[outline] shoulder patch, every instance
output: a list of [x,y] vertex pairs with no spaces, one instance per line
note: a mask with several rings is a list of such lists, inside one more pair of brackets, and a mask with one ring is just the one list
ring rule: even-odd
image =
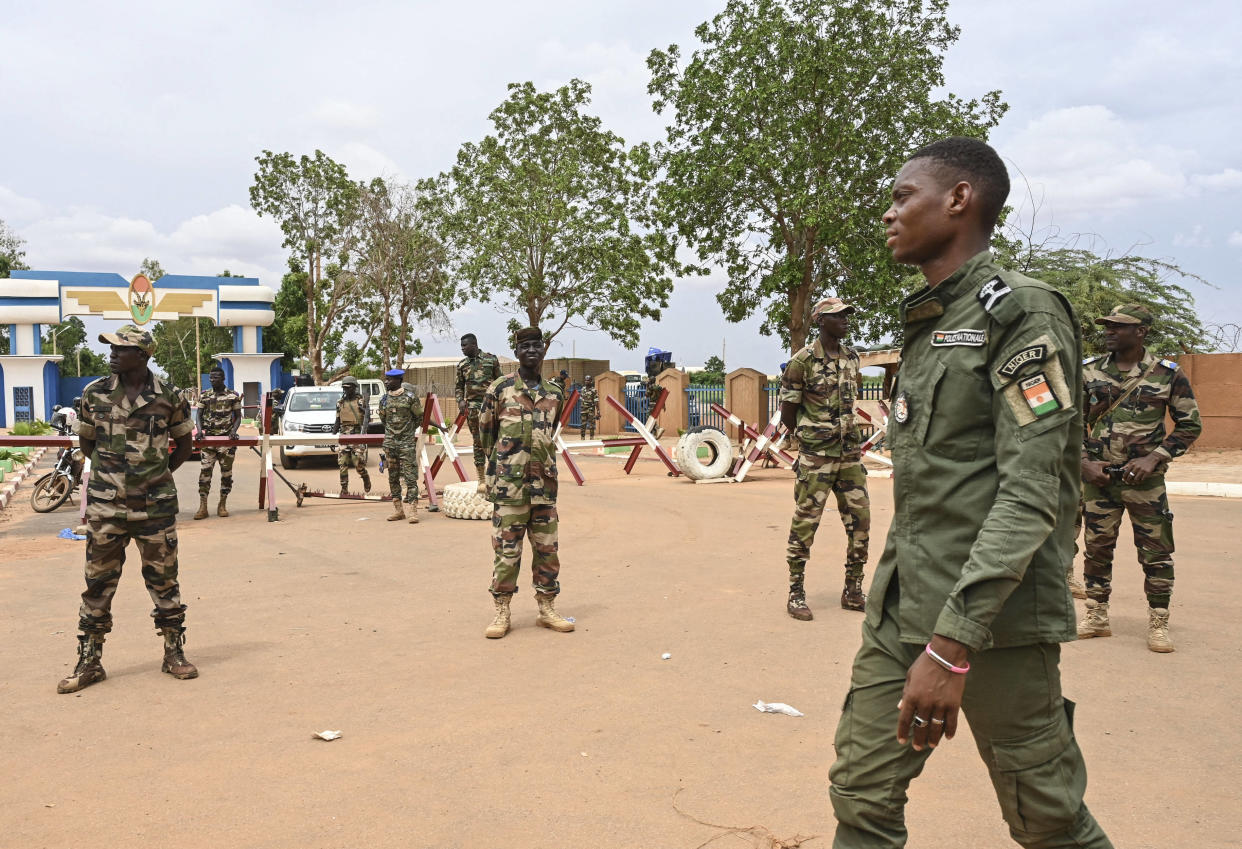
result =
[[982,303],[984,310],[990,312],[1001,299],[1012,292],[1011,288],[1001,280],[1000,276],[995,276],[985,283],[976,295]]
[[1012,377],[1022,366],[1032,362],[1040,362],[1047,358],[1048,348],[1046,344],[1035,344],[1022,349],[1015,354],[998,369],[998,373],[1004,377]]
[[1094,363],[1102,357],[1098,355],[1097,356],[1089,357],[1083,359],[1082,362],[1083,365],[1088,365]]
[[1168,359],[1160,359],[1159,364],[1171,370],[1175,370],[1179,367],[1177,363]]

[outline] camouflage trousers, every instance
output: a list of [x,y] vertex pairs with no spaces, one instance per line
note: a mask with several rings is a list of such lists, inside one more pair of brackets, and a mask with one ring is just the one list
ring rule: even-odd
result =
[[411,504],[417,503],[418,497],[419,456],[416,442],[402,443],[384,443],[383,448],[387,465],[387,472],[391,496],[395,499],[401,499],[404,485],[405,492],[404,501]]
[[368,450],[366,445],[340,445],[337,452],[337,463],[343,487],[347,484],[349,470],[354,469],[364,480],[368,478],[367,464],[368,458]]
[[473,459],[475,468],[487,465],[487,457],[481,445],[479,426],[479,419],[481,408],[481,403],[467,402],[467,425],[472,438],[473,448]]
[[1163,475],[1154,475],[1137,485],[1110,484],[1104,487],[1083,483],[1084,577],[1088,598],[1107,603],[1110,596],[1114,552],[1124,512],[1129,512],[1139,562],[1145,575],[1144,592],[1151,607],[1168,608],[1174,581],[1172,514],[1169,508]]
[[812,545],[830,493],[834,495],[847,538],[845,571],[848,578],[863,577],[868,555],[870,520],[870,504],[866,484],[866,471],[859,458],[830,458],[801,455],[797,461],[794,493],[795,509],[788,540],[787,557],[791,583],[802,581]]
[[157,629],[183,626],[186,607],[181,601],[178,577],[177,534],[174,517],[163,519],[134,522],[111,522],[91,520],[88,526],[85,569],[86,588],[81,597],[79,628],[85,634],[107,634],[112,628],[111,608],[126,557],[126,548],[131,539],[135,542],[141,559],[143,580],[154,604],[152,615]]
[[235,458],[236,448],[203,448],[201,454],[198,491],[200,495],[205,496],[209,494],[213,467],[218,462],[220,469],[220,493],[223,497],[231,492],[232,484],[232,471]]
[[580,414],[580,439],[586,439],[589,433],[591,439],[595,438],[596,427],[599,417],[595,410],[582,410]]
[[529,534],[532,553],[532,570],[533,584],[537,594],[554,596],[559,593],[558,516],[555,504],[528,504],[521,505],[495,505],[493,509],[492,545],[494,553],[494,571],[490,591],[496,597],[516,593],[521,561],[523,539]]

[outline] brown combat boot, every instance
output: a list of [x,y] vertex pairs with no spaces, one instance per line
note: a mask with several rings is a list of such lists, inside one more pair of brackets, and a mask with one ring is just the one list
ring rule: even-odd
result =
[[104,635],[91,635],[79,634],[78,638],[79,642],[79,659],[73,673],[58,683],[57,692],[61,694],[73,693],[106,679],[106,673],[101,663],[102,650]]
[[405,518],[400,498],[393,498],[394,514],[387,518],[387,521],[399,521]]
[[558,632],[571,632],[575,630],[575,624],[561,616],[554,608],[555,596],[539,593],[536,594],[539,611],[536,621],[537,626],[548,628]]
[[1170,638],[1168,629],[1169,617],[1169,610],[1165,608],[1149,608],[1149,620],[1147,636],[1147,643],[1149,650],[1159,653],[1169,653],[1175,650]]
[[227,501],[227,494],[220,494],[219,501],[217,507],[217,517],[226,518],[230,515],[226,505]]
[[1067,584],[1073,597],[1077,599],[1086,599],[1087,597],[1085,584],[1074,574],[1072,563],[1067,569]]
[[1086,613],[1077,626],[1077,633],[1078,639],[1086,639],[1096,637],[1108,637],[1112,635],[1109,617],[1109,603],[1086,599]]
[[486,493],[485,467],[481,465],[475,465],[477,483],[476,492],[481,493]]
[[208,502],[208,496],[205,494],[200,494],[200,506],[198,511],[193,518],[195,520],[207,519],[209,515]]
[[511,628],[510,595],[494,596],[495,612],[494,618],[485,631],[485,637],[489,639],[499,639],[504,637]]
[[159,629],[164,641],[164,656],[161,671],[169,674],[178,679],[191,679],[198,677],[198,669],[186,659],[183,650],[185,641],[184,628],[176,627]]
[[847,576],[841,597],[841,609],[864,612],[866,597],[862,588],[863,576],[851,577]]
[[409,516],[408,523],[413,524],[419,524],[417,501],[408,505],[409,509]]
[[359,473],[363,483],[364,493],[369,493],[371,490],[371,481],[368,473],[365,469]]
[[813,614],[806,602],[802,581],[791,582],[787,606],[787,612],[791,617],[801,621],[809,621],[813,619]]

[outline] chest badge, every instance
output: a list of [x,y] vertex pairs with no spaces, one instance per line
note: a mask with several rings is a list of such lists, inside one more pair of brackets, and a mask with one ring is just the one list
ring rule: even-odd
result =
[[898,424],[903,424],[908,421],[910,412],[909,399],[905,392],[901,392],[894,401],[893,410],[893,417]]
[[931,345],[936,347],[949,346],[970,346],[979,347],[986,343],[987,335],[985,330],[973,329],[960,329],[956,330],[934,330],[932,336]]

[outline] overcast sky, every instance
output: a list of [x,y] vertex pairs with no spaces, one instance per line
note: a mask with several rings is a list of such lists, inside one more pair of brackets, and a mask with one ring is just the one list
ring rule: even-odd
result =
[[[674,43],[693,48],[693,28],[722,9],[724,0],[616,0],[608,5],[564,0],[456,3],[215,0],[210,3],[0,2],[0,218],[27,241],[27,262],[35,268],[135,273],[143,257],[157,258],[169,273],[214,274],[227,267],[277,288],[286,263],[279,229],[249,209],[248,192],[259,151],[324,152],[346,165],[355,180],[385,175],[415,180],[450,167],[460,143],[479,139],[491,128],[485,116],[505,98],[507,82],[529,80],[546,89],[578,76],[594,85],[593,111],[629,142],[658,139],[663,125],[646,96],[648,51]],[[1026,176],[1040,202],[1040,225],[1096,235],[1100,247],[1173,260],[1220,288],[1191,287],[1204,320],[1242,323],[1242,295],[1236,284],[1242,264],[1242,116],[1236,104],[1242,81],[1242,4],[1228,0],[1173,4],[1146,0],[1046,0],[1036,6],[986,0],[957,0],[949,11],[962,36],[947,58],[947,89],[968,98],[999,87],[1011,109],[990,138],[1014,171]],[[726,281],[720,275],[679,282],[662,321],[643,325],[640,349],[629,353],[599,332],[566,331],[550,353],[610,358],[614,368],[639,368],[647,346],[672,349],[681,364],[697,365],[727,344],[727,364],[773,371],[787,356],[776,339],[758,335],[756,322],[726,324],[713,297]],[[454,314],[455,330],[477,332],[485,349],[501,350],[506,316],[476,302]],[[457,354],[456,334],[438,341],[423,334],[427,354]]]

